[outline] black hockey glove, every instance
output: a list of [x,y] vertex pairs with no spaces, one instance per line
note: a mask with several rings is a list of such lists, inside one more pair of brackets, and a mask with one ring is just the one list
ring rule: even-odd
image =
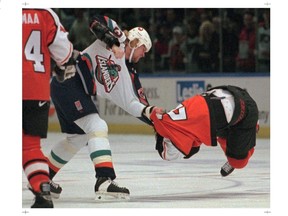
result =
[[[163,142],[164,138],[160,134],[155,131],[156,132],[155,136],[156,144],[155,148],[158,152],[160,156],[162,159],[166,159],[167,158],[163,158],[164,147],[165,143]],[[184,159],[188,159],[198,152],[200,150],[200,146],[198,147],[193,147],[188,155],[183,157]]]
[[98,39],[104,42],[108,45],[109,48],[112,48],[114,44],[115,45],[119,47],[120,45],[119,41],[118,40],[114,35],[109,29],[109,28],[96,20],[94,20],[90,28],[90,29],[97,38]]
[[71,78],[71,77],[75,76],[76,70],[76,60],[79,54],[79,51],[75,50],[73,50],[73,54],[72,55],[68,61],[68,62],[63,65],[59,66],[56,65],[54,68],[54,72],[56,76],[57,81],[59,82],[63,82],[67,79]]
[[185,156],[184,159],[188,159],[194,155],[195,154],[199,152],[200,148],[200,146],[198,147],[192,147],[188,155]]
[[183,154],[179,151],[171,140],[167,138],[161,136],[160,134],[156,133],[155,137],[156,139],[156,144],[155,148],[158,152],[160,156],[163,160],[167,160],[170,161],[179,159],[183,157]]
[[146,106],[143,110],[141,116],[141,118],[139,118],[140,120],[152,126],[153,124],[153,123],[150,118],[150,116],[154,107],[155,106]]
[[156,144],[155,148],[158,152],[161,158],[163,159],[162,154],[164,150],[163,145],[163,141],[164,137],[163,137],[158,133],[156,132],[155,136]]
[[142,117],[145,117],[151,121],[150,116],[153,110],[153,108],[156,106],[147,106],[143,109],[142,113]]

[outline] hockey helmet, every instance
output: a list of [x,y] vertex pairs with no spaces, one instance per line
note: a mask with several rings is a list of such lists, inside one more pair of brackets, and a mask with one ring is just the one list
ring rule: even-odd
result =
[[141,27],[135,27],[129,31],[128,38],[131,41],[135,40],[133,39],[138,39],[139,41],[136,48],[141,47],[139,46],[144,45],[146,48],[146,52],[149,52],[150,48],[151,50],[152,43],[149,35],[145,29]]

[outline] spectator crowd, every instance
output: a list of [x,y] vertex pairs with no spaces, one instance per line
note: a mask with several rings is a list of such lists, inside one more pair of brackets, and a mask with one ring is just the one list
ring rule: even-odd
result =
[[89,31],[89,19],[95,15],[106,15],[117,21],[122,29],[130,29],[135,26],[139,26],[144,27],[148,31],[153,42],[152,51],[147,54],[147,57],[138,63],[137,68],[142,73],[151,73],[155,74],[168,73],[181,73],[185,74],[196,73],[213,73],[217,72],[228,73],[240,72],[255,73],[270,73],[270,9],[258,8],[226,8],[222,9],[204,8],[154,8],[110,8],[80,9],[65,8],[56,10],[64,26],[69,32],[69,38],[73,43],[75,48],[81,50],[88,46],[95,39]]

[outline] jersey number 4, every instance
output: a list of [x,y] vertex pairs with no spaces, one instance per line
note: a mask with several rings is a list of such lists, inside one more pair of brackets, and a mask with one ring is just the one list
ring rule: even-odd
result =
[[33,30],[35,31],[32,31],[27,41],[24,49],[24,53],[27,60],[33,61],[34,71],[37,72],[45,72],[45,68],[43,64],[43,55],[41,52],[41,32],[39,31]]

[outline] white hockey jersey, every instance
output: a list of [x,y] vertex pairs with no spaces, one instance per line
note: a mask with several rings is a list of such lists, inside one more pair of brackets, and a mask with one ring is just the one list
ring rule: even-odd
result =
[[120,107],[130,114],[136,117],[141,117],[142,109],[146,106],[141,103],[133,87],[133,84],[127,67],[125,63],[125,57],[120,59],[116,59],[112,51],[107,47],[105,43],[99,40],[97,40],[83,51],[79,57],[78,56],[77,70],[80,76],[86,93],[90,95],[99,95],[100,97],[108,99],[113,102]]

